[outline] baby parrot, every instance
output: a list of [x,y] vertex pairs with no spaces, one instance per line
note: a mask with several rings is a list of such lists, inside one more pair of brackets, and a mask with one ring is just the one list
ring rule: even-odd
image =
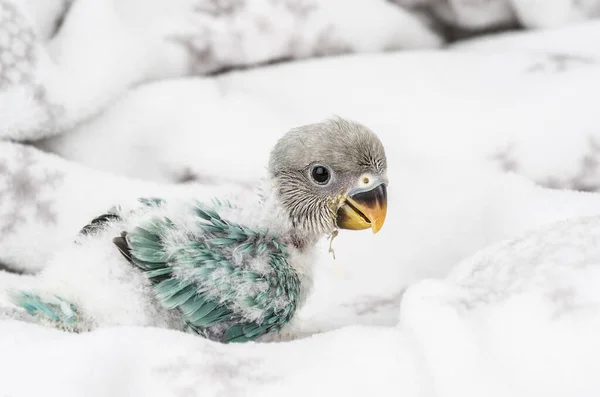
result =
[[36,322],[73,332],[81,332],[107,325],[129,325],[162,327],[191,332],[212,340],[226,343],[268,339],[288,326],[311,289],[315,247],[319,240],[342,229],[379,231],[384,224],[387,208],[387,167],[384,147],[376,135],[364,125],[339,118],[291,129],[277,142],[271,152],[267,175],[253,197],[217,198],[205,203],[193,198],[179,199],[143,198],[135,209],[127,211],[116,209],[98,217],[83,228],[75,244],[54,257],[30,290],[13,291],[10,298]]

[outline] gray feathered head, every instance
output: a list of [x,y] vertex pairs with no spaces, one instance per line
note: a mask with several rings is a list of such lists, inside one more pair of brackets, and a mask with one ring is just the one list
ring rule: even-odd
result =
[[371,228],[374,233],[380,230],[385,220],[387,208],[387,163],[384,148],[377,136],[365,126],[351,121],[337,118],[325,122],[301,126],[290,131],[280,139],[272,151],[269,167],[270,176],[274,180],[280,202],[289,215],[294,226],[309,234],[328,234],[339,228],[357,230]]

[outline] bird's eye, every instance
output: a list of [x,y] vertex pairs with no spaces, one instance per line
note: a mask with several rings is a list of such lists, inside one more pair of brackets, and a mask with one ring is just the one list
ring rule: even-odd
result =
[[330,179],[330,173],[327,167],[321,165],[317,165],[312,168],[311,175],[314,181],[319,184],[324,185],[328,183]]

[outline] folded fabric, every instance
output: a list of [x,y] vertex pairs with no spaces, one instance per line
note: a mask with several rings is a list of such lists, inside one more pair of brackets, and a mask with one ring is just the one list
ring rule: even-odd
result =
[[[389,207],[385,230],[368,239],[351,232],[341,232],[334,242],[335,259],[330,255],[326,241],[318,249],[314,292],[301,316],[305,319],[306,329],[317,330],[332,329],[344,324],[365,323],[389,324],[395,321],[395,311],[403,291],[410,284],[423,278],[444,276],[454,264],[490,243],[558,220],[597,213],[597,194],[550,190],[538,187],[523,178],[484,168],[461,164],[441,164],[426,156],[416,157],[391,146],[387,158],[397,159],[389,164]],[[0,141],[0,150],[4,155],[0,177],[0,224],[4,226],[0,239],[0,261],[11,268],[32,272],[41,270],[53,253],[72,243],[78,231],[93,218],[115,205],[137,205],[136,199],[141,196],[179,197],[185,195],[207,200],[233,190],[241,194],[250,194],[245,185],[211,183],[178,185],[144,182],[87,169],[29,147]]]
[[573,1],[569,0],[451,0],[392,0],[397,4],[411,8],[426,8],[430,14],[445,24],[470,30],[480,31],[491,30],[495,28],[513,28],[519,26],[531,29],[542,28],[553,28],[575,23],[600,16],[600,1],[596,0]]
[[590,217],[556,223],[518,238],[489,247],[463,262],[445,280],[425,280],[408,288],[402,302],[397,327],[352,326],[291,342],[262,344],[220,344],[182,333],[151,328],[117,327],[76,335],[0,318],[0,345],[0,370],[3,375],[2,391],[9,395],[86,396],[175,396],[183,394],[194,396],[246,395],[251,396],[328,396],[338,394],[353,396],[376,395],[431,396],[563,396],[567,395],[592,396],[600,392],[596,361],[600,348],[597,336],[600,329],[599,295],[596,287],[600,276],[600,217]]
[[[347,56],[210,77],[143,83],[290,58],[440,44],[424,23],[387,2],[314,2],[298,8],[298,2],[74,1],[72,5],[57,0],[41,5],[1,1],[0,55],[0,137],[25,140],[61,135],[35,144],[55,155],[24,144],[0,141],[0,267],[27,273],[42,271],[50,256],[72,242],[81,227],[114,205],[134,205],[138,196],[190,196],[207,200],[223,191],[245,194],[261,178],[267,150],[286,129],[339,113],[367,124],[383,138],[389,160],[389,210],[385,228],[371,239],[343,232],[334,240],[335,260],[324,243],[319,249],[315,289],[299,319],[304,338],[289,343],[222,345],[173,331],[130,327],[106,328],[76,336],[27,323],[27,316],[8,302],[5,292],[28,285],[33,278],[0,270],[0,391],[8,395],[80,396],[171,395],[227,396],[386,395],[421,396],[594,396],[600,394],[595,358],[600,354],[598,302],[599,227],[598,212],[598,194],[543,188],[531,181],[551,187],[591,190],[599,189],[596,102],[599,69],[595,50],[581,42],[599,31],[597,23],[574,29],[523,35],[522,46],[495,42],[457,46],[455,51]],[[349,18],[350,8],[367,19],[362,25]],[[255,46],[258,34],[266,36],[267,48]],[[273,26],[259,23],[266,14]]]
[[[137,84],[182,76],[212,73],[238,67],[244,67],[277,61],[352,52],[375,52],[406,48],[433,47],[440,45],[442,40],[415,15],[383,0],[364,0],[351,2],[286,0],[267,2],[260,0],[215,2],[211,0],[143,1],[76,0],[68,9],[56,33],[46,42],[48,23],[37,10],[48,6],[35,3],[21,5],[9,0],[1,0],[0,8],[0,138],[31,140],[58,134],[97,114],[118,97]],[[55,19],[55,6],[48,19]]]
[[465,50],[473,52],[512,54],[521,53],[536,55],[547,55],[550,65],[554,65],[553,71],[566,71],[568,66],[572,66],[578,61],[582,63],[595,63],[600,57],[600,49],[592,43],[600,39],[600,21],[593,19],[593,20],[572,24],[563,27],[550,29],[537,29],[526,31],[512,31],[476,37],[468,40],[458,41],[449,45],[448,48],[454,50]]
[[[494,49],[493,39],[450,51],[425,51],[388,54],[364,54],[292,63],[207,78],[193,78],[149,84],[134,90],[100,116],[68,134],[41,142],[39,146],[76,162],[123,175],[161,182],[175,182],[195,179],[246,182],[260,171],[258,158],[264,158],[275,139],[288,128],[337,114],[369,125],[384,141],[389,149],[399,151],[396,158],[402,159],[407,151],[436,157],[438,163],[472,162],[473,166],[488,165],[523,175],[544,186],[580,190],[600,189],[600,173],[596,163],[600,162],[600,135],[595,104],[600,100],[600,65],[595,55],[598,51],[586,37],[600,33],[600,22],[596,21],[585,28],[566,28],[556,32],[521,34],[524,44],[513,49],[486,50],[486,42]],[[235,159],[236,167],[220,165],[228,159]],[[569,43],[575,43],[567,53]]]

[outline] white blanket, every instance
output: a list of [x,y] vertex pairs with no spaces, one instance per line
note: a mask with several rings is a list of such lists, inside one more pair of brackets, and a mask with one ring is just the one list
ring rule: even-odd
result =
[[[352,52],[376,52],[387,50],[438,46],[442,41],[424,22],[409,12],[384,0],[356,0],[349,2],[334,0],[120,0],[76,0],[66,8],[48,6],[45,13],[37,2],[2,0],[0,4],[0,108],[0,138],[32,139],[58,134],[97,114],[118,97],[136,85],[150,81],[207,73],[277,61]],[[61,25],[53,30],[58,18]]]
[[[12,269],[35,272],[90,219],[115,204],[130,202],[140,195],[216,197],[222,190],[245,189],[261,177],[271,145],[287,128],[337,114],[366,123],[381,136],[389,156],[389,218],[380,234],[343,233],[334,241],[335,261],[322,243],[314,294],[299,316],[304,330],[313,336],[287,343],[222,345],[172,331],[143,328],[108,328],[81,335],[68,334],[20,321],[5,300],[4,291],[27,281],[27,277],[0,271],[0,396],[166,396],[385,395],[422,396],[596,396],[600,391],[598,368],[600,320],[599,219],[582,217],[598,215],[600,198],[594,191],[600,187],[600,140],[596,110],[600,95],[600,53],[593,38],[600,35],[600,23],[593,21],[555,30],[512,34],[455,44],[451,49],[365,54],[391,48],[438,46],[441,40],[413,14],[383,1],[314,2],[311,13],[322,26],[334,26],[332,36],[351,44],[345,56],[278,65],[208,77],[184,77],[286,57],[302,58],[320,55],[312,23],[288,27],[291,2],[223,2],[258,8],[280,23],[259,55],[243,48],[258,48],[253,41],[231,53],[229,24],[191,2],[109,2],[75,0],[56,35],[52,31],[61,7],[43,13],[26,1],[14,7],[37,29],[36,55],[26,74],[0,80],[0,137],[39,140],[32,144],[55,155],[24,144],[0,141],[0,262]],[[207,26],[217,30],[215,48],[227,52],[199,62],[196,69],[185,66],[202,51],[180,53],[165,37]],[[390,23],[374,34],[368,24],[355,24],[332,8],[355,8],[362,18]],[[289,55],[278,40],[305,28],[304,52]],[[190,6],[216,21],[183,23]],[[495,244],[522,236],[526,240]],[[339,20],[323,22],[323,15]]]

